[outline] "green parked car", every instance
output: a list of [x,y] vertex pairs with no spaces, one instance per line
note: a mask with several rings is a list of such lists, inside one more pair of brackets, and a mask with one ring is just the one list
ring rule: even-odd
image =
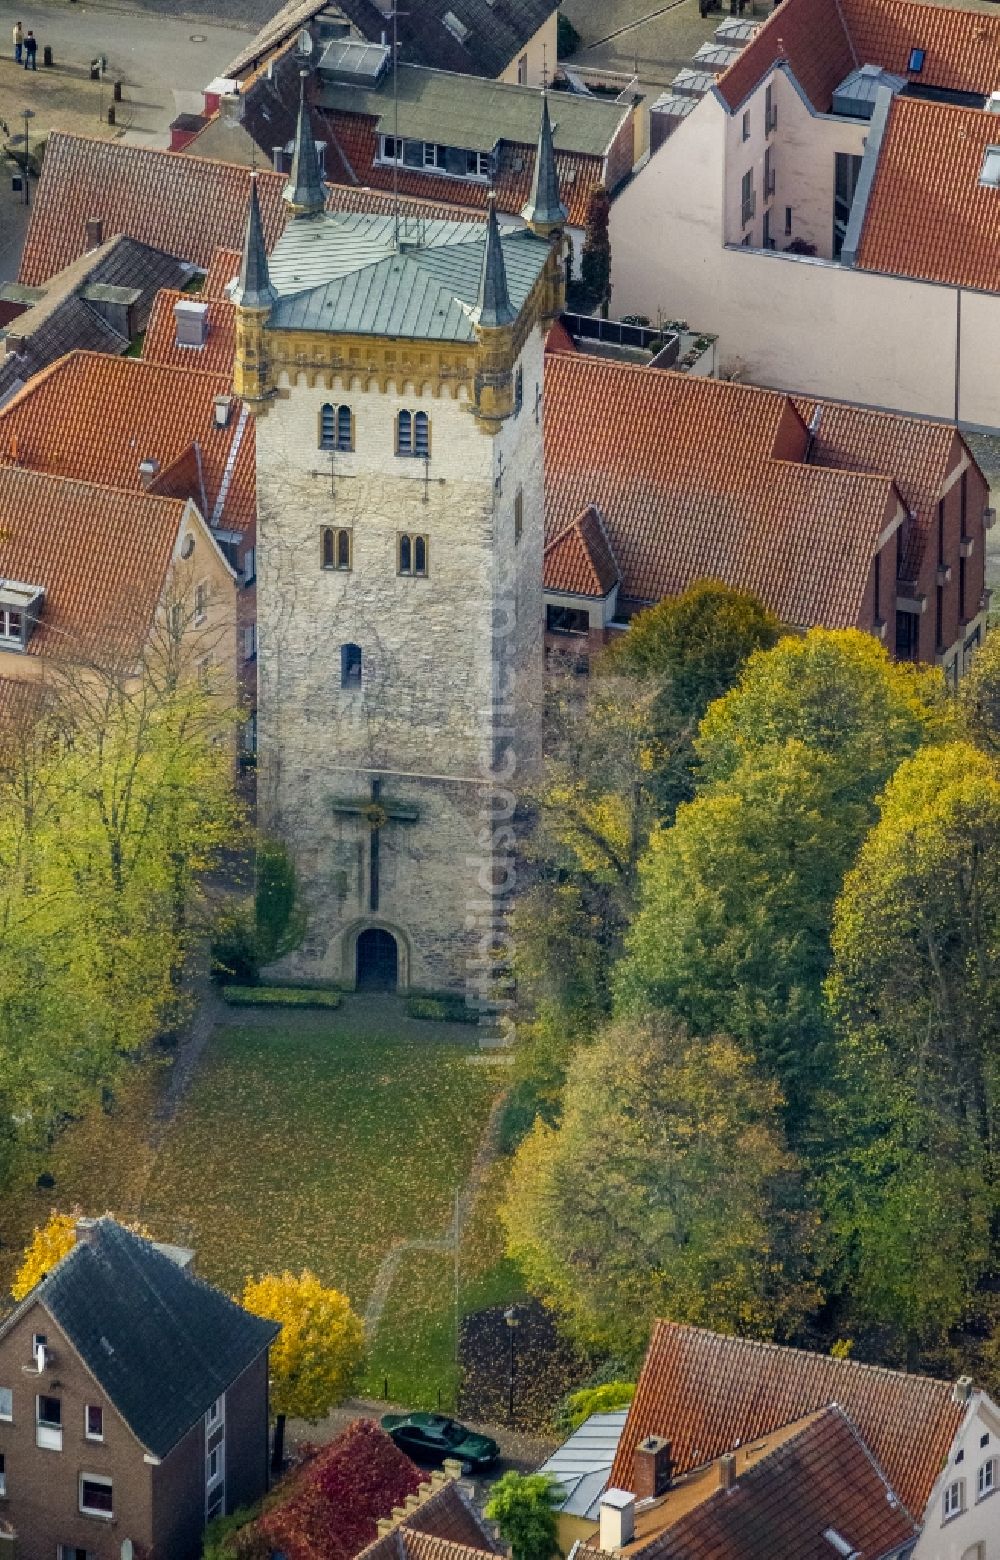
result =
[[381,1419],[381,1424],[399,1448],[416,1461],[440,1463],[449,1458],[460,1461],[467,1471],[481,1470],[495,1462],[500,1453],[499,1444],[492,1438],[476,1433],[454,1420],[439,1414],[427,1412],[416,1412],[408,1415],[386,1414]]

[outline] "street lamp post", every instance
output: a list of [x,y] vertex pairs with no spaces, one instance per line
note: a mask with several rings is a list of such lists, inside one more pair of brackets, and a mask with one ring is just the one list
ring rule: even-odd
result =
[[30,180],[29,157],[29,121],[35,117],[34,111],[26,106],[22,111],[22,116],[24,120],[24,148],[25,152],[24,173],[24,204],[30,208]]
[[515,1378],[515,1366],[516,1362],[515,1345],[516,1330],[519,1324],[519,1319],[514,1308],[510,1307],[504,1311],[504,1320],[508,1328],[509,1340],[508,1420],[512,1429],[515,1421],[514,1408]]

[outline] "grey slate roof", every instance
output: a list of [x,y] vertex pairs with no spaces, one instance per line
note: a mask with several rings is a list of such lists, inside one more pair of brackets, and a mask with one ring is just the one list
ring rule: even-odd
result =
[[600,1497],[608,1483],[616,1450],[627,1416],[627,1410],[591,1415],[539,1469],[540,1473],[552,1475],[562,1487],[565,1497],[559,1509],[566,1514],[596,1520],[599,1516]]
[[282,198],[292,209],[295,215],[312,216],[323,212],[326,203],[325,188],[321,175],[315,140],[311,127],[309,110],[305,94],[308,72],[302,70],[299,80],[299,104],[294,149],[289,178],[282,192]]
[[478,296],[473,316],[477,325],[486,328],[496,328],[510,324],[516,316],[509,297],[504,258],[497,222],[495,204],[491,197],[489,209]]
[[559,178],[555,159],[547,93],[543,93],[539,137],[530,197],[521,214],[527,223],[559,225],[565,221],[568,213],[560,198]]
[[[442,220],[425,223],[419,244],[403,244],[397,252],[393,217],[329,213],[313,221],[289,224],[270,258],[270,279],[279,297],[269,319],[272,328],[396,336],[414,339],[474,342],[476,335],[472,317],[479,299],[487,226]],[[549,255],[548,243],[521,229],[500,237],[508,295],[515,315],[520,312]]]
[[39,1302],[61,1329],[122,1418],[146,1451],[163,1458],[218,1398],[270,1344],[281,1329],[276,1324],[251,1315],[215,1289],[184,1270],[147,1242],[106,1217],[96,1220],[86,1240],[75,1245],[8,1318],[0,1332],[5,1333],[29,1306]]
[[[509,83],[465,77],[420,66],[403,65],[398,69],[398,133],[403,138],[444,144],[469,150],[491,151],[501,141],[535,147],[539,136],[539,91]],[[596,156],[604,156],[632,106],[610,100],[553,91],[549,99],[554,149]],[[397,112],[391,71],[374,86],[325,80],[319,67],[316,104],[328,110],[377,118],[380,133],[394,134]]]
[[9,300],[30,302],[31,306],[8,323],[4,335],[10,338],[8,355],[0,358],[0,400],[58,358],[77,349],[121,354],[130,344],[101,313],[102,305],[132,303],[134,330],[143,330],[156,293],[163,288],[183,289],[193,269],[169,254],[119,234],[84,254],[50,279],[43,288],[27,289],[16,284],[3,285],[0,295]]
[[269,308],[275,300],[276,296],[270,280],[260,212],[256,174],[251,177],[250,199],[246,232],[237,284],[231,296],[234,304],[250,309]]
[[[401,59],[457,72],[489,77],[497,77],[513,60],[556,8],[552,0],[411,0],[397,20]],[[288,0],[249,44],[242,49],[227,68],[226,74],[238,78],[320,14],[333,9],[326,0]],[[377,43],[386,29],[385,14],[370,0],[338,0],[337,8],[362,37]],[[467,35],[461,41],[443,20],[450,11]]]

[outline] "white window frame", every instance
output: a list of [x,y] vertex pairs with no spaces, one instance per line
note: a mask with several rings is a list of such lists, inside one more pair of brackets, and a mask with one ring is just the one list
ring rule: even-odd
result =
[[[977,1478],[977,1500],[981,1500],[991,1495],[998,1489],[998,1458],[994,1456],[984,1460],[979,1468]],[[988,1476],[988,1485],[984,1483],[984,1476]]]
[[[220,1484],[225,1484],[225,1439],[224,1437],[213,1447],[206,1450],[206,1465],[205,1470],[206,1492],[210,1496]],[[211,1474],[211,1460],[214,1456],[217,1461],[216,1473]]]
[[[13,1390],[9,1387],[0,1387],[0,1422],[12,1423],[14,1418],[13,1409]],[[4,1408],[3,1403],[7,1403],[10,1407]]]
[[422,144],[422,166],[433,171],[445,172],[447,168],[446,147],[443,143],[429,143],[425,141]]
[[482,151],[466,151],[467,165],[467,177],[484,181],[488,181],[491,175],[491,153]]
[[[23,643],[23,635],[24,615],[21,608],[0,608],[0,641],[18,644]],[[15,620],[16,626],[11,629],[11,620]]]
[[43,1421],[40,1416],[40,1403],[43,1397],[52,1397],[52,1394],[36,1394],[35,1405],[35,1412],[36,1446],[41,1449],[61,1451],[63,1446],[63,1429],[61,1413],[61,1399],[56,1398],[52,1399],[60,1403],[60,1419],[58,1423],[50,1421]]
[[205,1426],[206,1432],[212,1432],[220,1426],[225,1424],[225,1394],[222,1394],[211,1404],[205,1414]]
[[[404,138],[388,135],[381,135],[379,142],[379,162],[404,166]],[[394,147],[394,153],[390,154],[387,147],[390,142]]]
[[[84,1408],[84,1435],[86,1440],[97,1443],[105,1442],[104,1429],[104,1409],[102,1404],[85,1403]],[[95,1410],[100,1416],[100,1430],[97,1434],[91,1431],[89,1421],[90,1410]]]
[[952,1481],[945,1489],[942,1502],[943,1522],[951,1521],[965,1510],[964,1479],[960,1478]]
[[[85,1472],[80,1472],[78,1486],[78,1505],[81,1513],[88,1516],[96,1517],[109,1522],[114,1519],[113,1479],[109,1476]],[[111,1493],[112,1509],[108,1511],[84,1505],[84,1488],[85,1482],[107,1488]]]

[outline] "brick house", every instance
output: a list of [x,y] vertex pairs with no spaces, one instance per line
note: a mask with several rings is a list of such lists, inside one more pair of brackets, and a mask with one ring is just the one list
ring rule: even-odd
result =
[[245,1311],[182,1266],[189,1254],[155,1246],[106,1217],[77,1224],[77,1243],[0,1326],[0,1541],[5,1560],[154,1560],[196,1560],[207,1519],[257,1499],[268,1486],[268,1350],[280,1328]]
[[596,1560],[596,1549],[646,1560],[835,1560],[990,1560],[1000,1549],[1000,1408],[966,1376],[952,1382],[657,1320],[615,1455],[592,1549],[581,1546],[579,1560]]
[[951,425],[593,357],[569,350],[562,332],[545,360],[546,544],[544,566],[547,642],[583,653],[598,648],[635,613],[708,577],[756,593],[788,628],[858,628],[875,634],[895,657],[938,664],[954,685],[984,636],[989,594],[984,585],[984,532],[992,521],[987,482],[963,437]]

